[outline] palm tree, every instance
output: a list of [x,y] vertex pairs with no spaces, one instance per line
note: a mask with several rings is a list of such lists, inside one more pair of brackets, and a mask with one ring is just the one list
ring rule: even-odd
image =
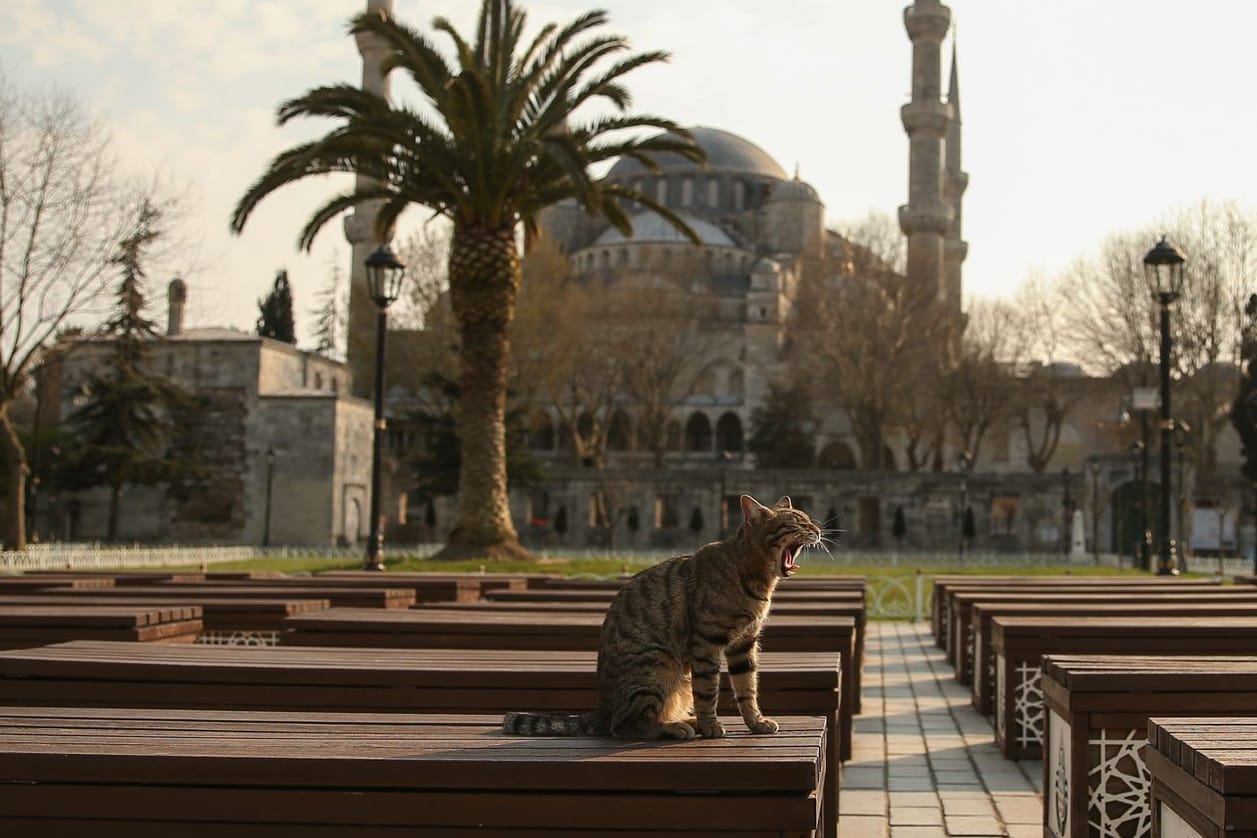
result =
[[[441,17],[432,26],[454,43],[455,61],[448,61],[424,35],[384,14],[368,12],[351,20],[350,33],[375,35],[386,46],[381,71],[401,70],[410,76],[429,106],[421,111],[390,104],[385,98],[346,84],[316,88],[278,108],[280,125],[296,117],[332,118],[340,123],[323,137],[280,153],[240,200],[230,225],[238,233],[259,201],[283,185],[312,176],[351,172],[372,182],[336,196],[314,212],[301,233],[298,245],[308,250],[316,233],[329,221],[360,203],[379,202],[376,235],[386,241],[401,213],[412,204],[425,206],[454,222],[448,275],[452,305],[460,330],[460,418],[462,445],[457,523],[441,557],[523,557],[507,504],[504,406],[509,355],[509,330],[522,273],[515,233],[522,223],[526,236],[535,235],[539,210],[569,198],[630,236],[629,208],[633,203],[654,210],[697,243],[695,234],[675,215],[649,197],[623,185],[592,179],[589,167],[625,155],[655,171],[654,153],[673,152],[700,163],[705,158],[688,133],[664,118],[626,114],[631,99],[622,79],[633,69],[668,59],[663,51],[629,54],[626,38],[593,32],[608,21],[604,11],[588,12],[562,27],[549,23],[524,47],[525,13],[510,0],[483,0],[472,44]],[[613,106],[612,112],[578,121],[575,112],[598,99]]]

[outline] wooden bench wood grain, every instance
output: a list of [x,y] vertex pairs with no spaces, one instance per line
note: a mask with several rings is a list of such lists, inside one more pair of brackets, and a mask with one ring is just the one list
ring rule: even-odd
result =
[[[1192,593],[1176,591],[1154,594],[1040,594],[1001,595],[991,600],[979,598],[968,608],[972,641],[966,641],[961,660],[968,663],[969,674],[965,678],[958,669],[956,679],[971,686],[972,705],[985,715],[991,715],[995,683],[994,659],[991,643],[991,619],[996,616],[1068,615],[1087,616],[1184,616],[1202,612],[1222,616],[1236,616],[1254,613],[1257,599],[1253,594],[1238,591],[1233,594],[1211,591]],[[956,600],[962,606],[963,595]],[[985,673],[978,679],[977,672]]]
[[202,609],[198,606],[124,606],[0,605],[0,649],[15,649],[80,639],[117,640],[140,642],[193,643],[202,630]]
[[[365,587],[354,584],[338,585],[277,585],[270,580],[226,584],[193,583],[189,584],[156,583],[138,588],[127,587],[92,590],[91,596],[133,597],[142,589],[143,595],[188,601],[195,601],[202,598],[255,599],[313,599],[330,601],[334,607],[404,609],[416,604],[413,590],[403,588]],[[75,589],[51,588],[41,593],[76,595]]]
[[811,836],[830,813],[823,812],[821,789],[825,781],[825,722],[817,717],[783,717],[783,731],[775,736],[732,735],[722,740],[656,743],[506,736],[495,717],[60,708],[0,708],[0,825],[8,835],[55,834],[59,836],[142,835],[374,835],[388,828],[445,835],[514,834],[576,835],[605,830],[625,835],[702,834],[742,836]]
[[1235,715],[1257,711],[1257,657],[1170,656],[1048,655],[1043,660],[1042,689],[1047,710],[1044,759],[1045,835],[1082,838],[1094,834],[1143,838],[1152,834],[1151,798],[1136,793],[1150,784],[1144,757],[1149,718],[1161,716]]
[[[517,612],[491,612],[435,608],[395,610],[330,609],[326,611],[287,619],[279,641],[283,645],[407,648],[532,649],[551,651],[598,651],[603,616],[597,613]],[[848,617],[826,617],[770,616],[763,634],[762,647],[765,652],[825,652],[840,656],[842,668],[841,737],[844,759],[848,759],[855,702],[855,619]]]
[[994,705],[996,741],[1007,759],[1041,759],[1045,713],[1040,680],[1041,662],[1043,655],[1104,654],[1112,656],[1160,654],[1194,656],[1240,655],[1257,648],[1257,617],[1228,617],[1206,616],[1180,617],[1084,617],[1080,616],[997,617],[992,620],[992,642],[997,661],[997,686]]
[[1161,717],[1150,719],[1145,757],[1150,774],[1153,815],[1153,835],[1168,838],[1197,835],[1209,838],[1254,838],[1257,834],[1257,717],[1227,718]]

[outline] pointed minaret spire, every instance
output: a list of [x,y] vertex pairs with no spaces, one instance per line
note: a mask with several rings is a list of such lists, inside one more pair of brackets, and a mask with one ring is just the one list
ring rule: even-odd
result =
[[951,215],[944,245],[946,270],[944,296],[947,306],[957,316],[962,309],[962,265],[967,255],[968,244],[962,238],[962,200],[968,184],[968,174],[962,170],[962,123],[960,111],[960,89],[958,76],[957,39],[953,30],[951,68],[949,81],[948,102],[952,110],[952,120],[946,142],[946,168],[944,176],[944,196],[951,210]]

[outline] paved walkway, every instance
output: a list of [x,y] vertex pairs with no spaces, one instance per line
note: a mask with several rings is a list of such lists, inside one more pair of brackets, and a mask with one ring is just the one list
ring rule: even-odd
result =
[[844,765],[841,783],[839,838],[943,838],[947,836],[1008,836],[1026,838],[1042,836],[1041,762],[1008,762],[996,749],[991,723],[971,708],[968,689],[954,681],[953,670],[932,640],[928,623],[869,622],[862,700],[863,712],[854,719],[853,759]]

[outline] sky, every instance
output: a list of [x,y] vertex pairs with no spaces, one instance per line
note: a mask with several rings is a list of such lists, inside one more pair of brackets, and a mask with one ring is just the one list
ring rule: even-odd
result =
[[[1252,86],[1257,70],[1250,34],[1257,29],[1257,5],[1246,0],[1053,0],[951,0],[960,76],[964,169],[971,175],[962,218],[970,252],[963,271],[966,297],[1008,296],[1029,276],[1055,277],[1114,232],[1145,227],[1177,209],[1208,199],[1257,206],[1257,108]],[[153,299],[163,300],[166,281],[177,273],[189,284],[188,325],[252,328],[277,269],[289,270],[302,345],[309,345],[318,293],[336,264],[348,266],[349,250],[338,223],[327,225],[309,254],[296,250],[296,238],[308,213],[345,184],[325,180],[290,186],[264,200],[240,237],[228,233],[228,217],[238,198],[277,152],[326,130],[328,122],[275,126],[275,106],[318,85],[361,81],[361,62],[345,22],[367,5],[359,0],[6,0],[0,4],[0,72],[19,89],[68,91],[108,129],[124,168],[139,174],[159,173],[183,194],[182,248],[153,280]],[[628,35],[635,50],[669,50],[671,63],[643,68],[628,76],[635,111],[730,131],[755,143],[819,190],[830,224],[838,229],[873,212],[892,214],[906,201],[908,145],[898,110],[909,99],[912,51],[902,23],[903,0],[524,0],[532,28],[604,7],[611,18],[606,31]],[[478,4],[470,0],[394,0],[397,17],[424,29],[440,14],[470,33]],[[426,215],[410,213],[402,228],[423,223]]]

